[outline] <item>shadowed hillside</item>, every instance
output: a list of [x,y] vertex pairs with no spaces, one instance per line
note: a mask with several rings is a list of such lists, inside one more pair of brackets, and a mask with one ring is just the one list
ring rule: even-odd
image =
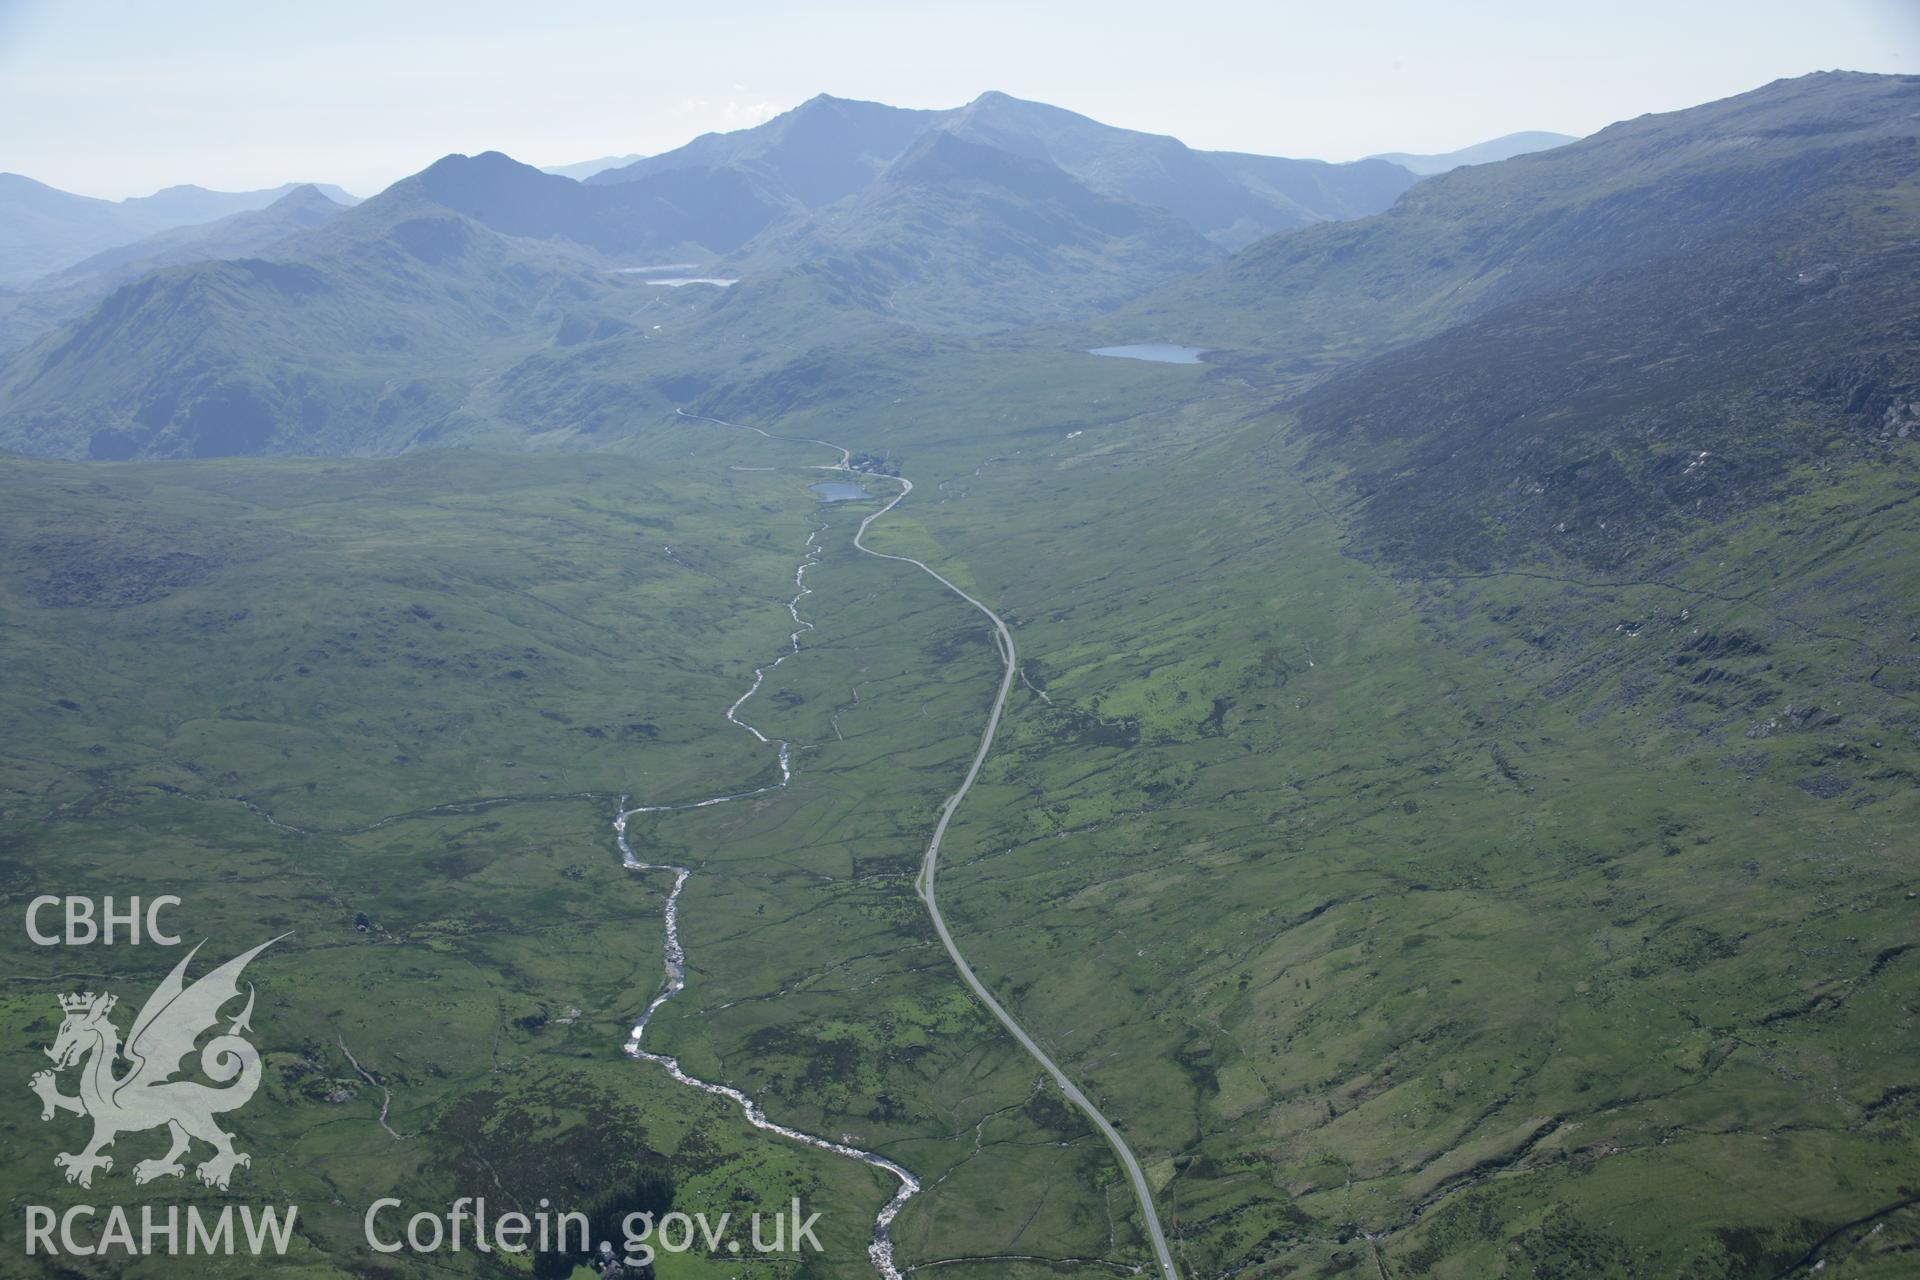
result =
[[1840,186],[1913,154],[1920,78],[1827,73],[1781,82],[1721,102],[1616,124],[1568,147],[1458,170],[1421,182],[1384,215],[1268,239],[1205,273],[1131,307],[1108,331],[1247,349],[1281,375],[1311,370],[1431,333],[1502,304],[1679,252]]

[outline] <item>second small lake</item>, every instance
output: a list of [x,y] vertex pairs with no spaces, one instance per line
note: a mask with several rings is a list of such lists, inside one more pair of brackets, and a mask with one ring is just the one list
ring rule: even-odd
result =
[[1088,353],[1097,356],[1141,360],[1153,362],[1179,364],[1202,364],[1200,357],[1209,349],[1165,343],[1141,343],[1090,349]]
[[870,496],[866,488],[859,484],[841,481],[822,481],[808,485],[809,489],[817,495],[822,502],[828,503],[861,500]]

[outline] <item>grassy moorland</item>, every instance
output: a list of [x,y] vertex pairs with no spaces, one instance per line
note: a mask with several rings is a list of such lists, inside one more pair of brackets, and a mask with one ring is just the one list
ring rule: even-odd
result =
[[[1920,1246],[1913,1070],[1920,667],[1920,366],[1914,359],[1915,81],[1825,75],[1612,130],[1544,157],[1448,174],[1384,216],[1271,241],[1112,320],[1129,337],[1222,342],[1208,367],[1095,360],[1059,333],[972,338],[876,331],[824,269],[658,305],[597,276],[552,293],[523,246],[478,236],[406,258],[401,313],[325,289],[341,309],[287,310],[262,341],[222,289],[291,287],[304,278],[154,277],[139,315],[95,317],[93,353],[126,377],[100,403],[144,423],[128,334],[168,336],[166,288],[193,289],[247,353],[327,329],[365,341],[369,316],[434,311],[420,338],[496,360],[430,388],[381,374],[324,422],[279,412],[271,449],[598,445],[593,454],[0,465],[0,647],[9,673],[0,814],[8,910],[37,893],[172,894],[217,954],[294,930],[257,968],[269,1086],[235,1124],[256,1162],[229,1196],[303,1205],[297,1274],[417,1274],[359,1247],[359,1213],[381,1193],[435,1208],[461,1194],[712,1211],[806,1198],[827,1214],[822,1258],[669,1260],[660,1275],[866,1275],[869,1224],[893,1187],[870,1167],[775,1138],[618,1050],[660,980],[664,874],[621,871],[608,825],[621,795],[669,805],[773,784],[776,756],[721,715],[787,639],[798,565],[812,629],[741,714],[794,746],[791,787],[633,820],[641,858],[694,869],[680,903],[689,985],[649,1026],[648,1045],[760,1099],[776,1120],[897,1159],[925,1184],[893,1224],[902,1262],[954,1278],[1119,1273],[1146,1260],[1126,1186],[1105,1147],[957,983],[911,889],[930,826],[973,751],[999,669],[980,616],[924,575],[850,547],[863,504],[821,506],[804,489],[827,451],[673,417],[667,404],[847,445],[916,483],[868,542],[928,561],[1008,619],[1022,666],[998,742],[943,848],[942,906],[979,975],[1127,1135],[1188,1276],[1678,1277],[1903,1276]],[[24,1086],[70,986],[152,982],[173,957],[144,948],[76,962],[13,940],[5,989],[9,1203],[75,1203],[50,1168],[79,1126],[43,1126]],[[59,359],[8,438],[80,453],[82,366]],[[450,263],[503,291],[439,312]],[[214,378],[183,402],[216,429],[234,417]],[[462,1254],[437,1266],[502,1275],[510,1261]],[[377,236],[344,259],[368,271],[393,247]]]
[[[792,577],[820,515],[799,470],[759,471],[781,447],[663,424],[706,452],[671,475],[626,459],[423,456],[388,462],[6,467],[8,743],[4,822],[9,910],[38,893],[180,895],[185,931],[215,958],[292,929],[255,967],[268,1084],[234,1125],[254,1162],[227,1195],[169,1184],[134,1190],[124,1172],[160,1135],[123,1138],[119,1168],[86,1192],[60,1184],[50,1156],[81,1140],[79,1121],[43,1125],[24,1085],[59,1020],[56,993],[108,982],[132,1003],[178,956],[160,948],[60,955],[12,939],[4,1009],[20,1096],[4,1110],[11,1203],[287,1200],[303,1207],[295,1274],[412,1274],[360,1245],[359,1213],[382,1193],[438,1208],[460,1194],[592,1208],[634,1185],[684,1211],[776,1207],[798,1193],[824,1212],[825,1257],[758,1264],[754,1274],[863,1274],[871,1219],[892,1188],[866,1167],[769,1137],[620,1051],[627,1025],[659,985],[663,879],[621,871],[608,824],[621,793],[674,802],[774,780],[773,756],[720,714],[786,640]],[[1104,1153],[949,978],[903,888],[924,809],[934,804],[982,704],[987,661],[937,595],[847,548],[853,522],[833,519],[805,607],[821,629],[751,707],[763,725],[800,743],[796,786],[747,803],[633,824],[639,846],[699,867],[682,909],[694,985],[650,1033],[696,1071],[762,1095],[778,1119],[887,1150],[935,1185],[903,1237],[916,1257],[1020,1251],[1128,1255],[1127,1199],[1106,1194]],[[354,1071],[349,1052],[393,1093],[385,1130],[379,1089]],[[441,1262],[493,1275],[499,1266],[470,1253]],[[661,1263],[661,1275],[708,1274],[684,1257]]]
[[874,544],[910,549],[981,592],[1014,625],[1027,676],[981,784],[950,835],[942,903],[976,966],[1121,1125],[1159,1178],[1161,1208],[1193,1274],[1773,1275],[1810,1256],[1839,1274],[1899,1274],[1914,1235],[1910,1070],[1912,869],[1906,853],[1920,746],[1914,730],[1914,467],[1906,447],[1874,428],[1794,447],[1810,461],[1686,516],[1651,515],[1660,572],[1638,561],[1604,568],[1547,547],[1468,571],[1384,555],[1398,528],[1344,485],[1300,426],[1219,391],[1202,405],[1134,413],[978,410],[1018,402],[1030,371],[983,357],[948,395],[839,415],[840,438],[892,455],[930,494]]
[[[987,772],[949,837],[942,901],[976,968],[1129,1134],[1190,1274],[1772,1274],[1816,1250],[1836,1274],[1899,1274],[1913,1173],[1905,1086],[1912,783],[1912,477],[1898,450],[1838,446],[1761,506],[1672,529],[1662,575],[1602,574],[1572,558],[1447,570],[1398,562],[1300,425],[1203,370],[987,349],[918,381],[910,415],[882,396],[781,424],[890,457],[920,488],[871,542],[936,562],[1014,624],[1025,674]],[[932,813],[962,767],[993,685],[994,654],[977,617],[921,575],[850,550],[858,505],[818,508],[802,487],[823,451],[667,419],[619,456],[7,467],[8,579],[11,743],[6,821],[11,901],[39,892],[177,892],[216,951],[297,930],[260,972],[270,1089],[236,1126],[256,1159],[243,1193],[301,1202],[309,1272],[368,1274],[357,1213],[380,1193],[437,1205],[460,1193],[593,1197],[638,1182],[686,1210],[805,1197],[828,1210],[830,1253],[806,1274],[865,1275],[865,1232],[890,1188],[873,1171],[766,1136],[617,1051],[627,1022],[656,987],[664,879],[620,872],[606,825],[618,794],[675,802],[774,779],[772,755],[718,716],[791,629],[783,604],[809,533],[824,523],[802,610],[817,627],[742,714],[797,745],[794,787],[733,805],[634,820],[641,856],[696,867],[681,908],[691,987],[656,1019],[649,1043],[762,1099],[777,1119],[900,1159],[929,1185],[894,1225],[903,1258],[977,1276],[1142,1259],[1119,1170],[951,977],[909,887]],[[24,1080],[73,966],[15,944],[12,1055]],[[50,1183],[51,1136],[25,1094],[6,1114],[15,1204],[78,1196]],[[345,1049],[393,1089],[389,1136]],[[158,977],[170,955],[127,951],[100,973]]]

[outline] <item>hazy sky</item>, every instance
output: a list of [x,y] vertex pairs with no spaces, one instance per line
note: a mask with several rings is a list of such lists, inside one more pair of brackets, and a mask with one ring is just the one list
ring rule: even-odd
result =
[[1196,146],[1342,160],[1384,150],[1443,151],[1523,128],[1585,134],[1617,119],[1694,104],[1816,69],[1920,72],[1920,0],[1611,0],[1607,4],[1302,2],[1172,3],[1167,0],[999,0],[775,3],[584,3],[477,0],[330,0],[301,4],[256,0],[0,0],[0,167],[86,194],[119,197],[182,181],[233,190],[315,179],[367,194],[447,153],[499,149],[536,165],[671,148],[704,131],[745,127],[822,91],[916,107],[956,106],[991,88],[1069,108],[1113,124],[1173,134]]

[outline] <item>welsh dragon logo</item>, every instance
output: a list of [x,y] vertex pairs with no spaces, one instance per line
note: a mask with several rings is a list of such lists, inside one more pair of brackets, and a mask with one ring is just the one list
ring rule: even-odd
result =
[[[195,1138],[214,1147],[214,1154],[196,1167],[197,1177],[209,1186],[226,1190],[235,1167],[251,1164],[249,1155],[234,1151],[232,1135],[222,1130],[215,1117],[244,1106],[255,1094],[263,1074],[259,1052],[241,1033],[249,1031],[255,996],[248,983],[246,1005],[223,1032],[208,1041],[199,1053],[200,1070],[219,1087],[176,1077],[201,1036],[220,1021],[220,1009],[240,996],[239,978],[246,965],[280,937],[243,953],[187,986],[183,976],[199,945],[178,963],[142,1006],[122,1047],[119,1030],[109,1018],[118,998],[90,992],[59,997],[65,1018],[48,1053],[56,1067],[35,1073],[30,1086],[43,1102],[43,1122],[62,1110],[93,1118],[94,1136],[82,1151],[53,1157],[69,1181],[90,1188],[95,1170],[110,1172],[114,1161],[102,1153],[120,1134],[167,1126],[172,1147],[161,1158],[140,1160],[133,1169],[135,1184],[184,1175],[182,1160]],[[55,1072],[80,1065],[79,1095],[61,1094]],[[129,1067],[117,1075],[115,1067],[123,1056]]]

